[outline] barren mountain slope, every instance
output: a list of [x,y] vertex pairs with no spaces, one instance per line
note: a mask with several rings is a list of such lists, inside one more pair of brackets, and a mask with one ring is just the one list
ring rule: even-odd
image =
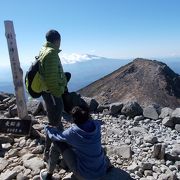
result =
[[157,104],[163,107],[167,106],[174,108],[180,105],[180,76],[172,71],[167,65],[161,62],[154,60],[150,60],[138,58],[137,59],[106,76],[81,89],[78,91],[81,95],[89,97],[94,97],[99,103],[104,104],[108,103],[119,102],[136,101],[143,106],[145,106],[153,104]]

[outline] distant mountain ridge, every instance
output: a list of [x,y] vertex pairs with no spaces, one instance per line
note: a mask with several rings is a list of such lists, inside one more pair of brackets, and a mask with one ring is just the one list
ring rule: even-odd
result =
[[179,106],[180,106],[180,76],[172,70],[164,63],[155,60],[151,60],[138,58],[133,61],[113,72],[83,88],[78,91],[80,93],[84,96],[93,97],[97,100],[102,104],[112,103],[120,101],[118,102],[136,101],[143,106],[152,105],[150,104],[155,104],[159,105],[163,107],[169,107],[173,108]]
[[[63,66],[65,71],[68,71],[72,73],[72,77],[68,85],[70,91],[76,91],[99,79],[108,74],[114,71],[124,65],[125,65],[133,60],[134,59],[117,59],[105,58],[93,55],[87,55],[89,54],[82,55],[74,54],[69,61],[73,60],[74,57],[76,62],[77,63],[63,64]],[[11,68],[10,66],[6,68],[3,68],[3,71],[0,71],[0,91],[2,91],[12,93],[14,92],[14,88],[12,80]],[[180,58],[168,58],[161,60],[164,62],[175,71],[175,72],[180,74]],[[29,65],[25,64],[22,68],[25,74],[26,70],[28,69]],[[84,60],[83,59],[84,55],[88,59]],[[77,62],[77,58],[81,59]]]

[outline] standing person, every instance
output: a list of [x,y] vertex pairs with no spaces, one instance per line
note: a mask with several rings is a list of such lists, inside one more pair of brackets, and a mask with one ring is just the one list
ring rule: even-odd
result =
[[89,116],[89,112],[87,109],[83,109],[77,106],[72,109],[73,124],[70,128],[69,128],[64,131],[61,131],[56,128],[48,126],[45,129],[45,130],[49,137],[53,142],[53,146],[51,147],[50,156],[48,164],[48,171],[42,170],[40,174],[40,180],[50,180],[51,178],[60,154],[62,155],[64,163],[66,164],[70,171],[72,171],[76,179],[81,180],[98,180],[104,176],[110,166],[109,160],[104,153],[101,144],[101,130],[100,128],[101,124],[98,120],[94,120]]
[[[58,127],[61,131],[63,128],[61,121],[62,114],[63,108],[62,94],[64,93],[67,83],[66,79],[60,59],[58,54],[61,50],[60,49],[61,37],[58,31],[54,30],[49,30],[46,34],[46,41],[47,41],[40,51],[38,59],[39,59],[40,63],[40,65],[39,70],[42,77],[42,81],[44,82],[44,91],[42,92],[42,96],[45,102],[47,113],[49,124],[50,125]],[[49,150],[51,145],[51,141],[48,136],[46,138],[44,154],[44,159],[46,162],[49,156]]]

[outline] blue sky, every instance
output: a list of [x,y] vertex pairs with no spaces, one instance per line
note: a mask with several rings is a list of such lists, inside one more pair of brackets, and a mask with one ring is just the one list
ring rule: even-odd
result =
[[64,59],[73,58],[80,58],[86,56],[88,54],[112,58],[134,58],[138,57],[151,58],[180,56],[180,0],[54,0],[50,1],[44,0],[31,0],[27,1],[23,0],[1,0],[0,9],[0,67],[2,67],[9,63],[9,58],[7,48],[7,44],[5,36],[4,24],[4,20],[13,20],[21,65],[22,64],[27,64],[33,61],[35,55],[37,55],[42,45],[45,41],[45,33],[50,29],[57,29],[61,34],[62,38],[61,49],[63,50],[61,55]]

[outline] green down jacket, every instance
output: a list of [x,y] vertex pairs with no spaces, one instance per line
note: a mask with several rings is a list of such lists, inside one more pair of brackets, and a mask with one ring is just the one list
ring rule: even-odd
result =
[[40,68],[40,73],[42,77],[42,80],[44,85],[43,90],[45,91],[49,91],[53,96],[58,97],[59,97],[64,93],[65,87],[67,84],[66,78],[64,73],[63,68],[61,64],[60,58],[59,58],[58,54],[60,51],[59,49],[55,47],[52,43],[48,42],[42,47],[42,48],[39,54],[40,65],[39,70]]

